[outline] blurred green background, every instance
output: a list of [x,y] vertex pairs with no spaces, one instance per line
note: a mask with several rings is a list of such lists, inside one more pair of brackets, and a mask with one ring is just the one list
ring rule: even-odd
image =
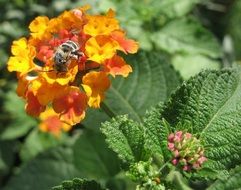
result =
[[[28,163],[33,162],[36,155],[52,147],[57,147],[61,144],[66,146],[73,143],[79,134],[75,131],[70,134],[63,135],[60,139],[56,140],[52,135],[40,133],[37,128],[38,121],[26,115],[24,111],[24,102],[15,94],[16,82],[16,78],[15,73],[9,73],[6,68],[6,64],[7,60],[10,55],[11,44],[13,40],[23,36],[28,36],[28,25],[36,16],[43,15],[51,17],[56,16],[65,10],[88,4],[92,6],[91,13],[104,13],[110,8],[116,10],[117,17],[120,21],[122,27],[127,30],[128,36],[137,40],[140,44],[141,49],[149,52],[160,51],[163,55],[167,56],[174,68],[179,71],[183,79],[187,79],[203,69],[218,69],[231,66],[234,62],[238,62],[241,58],[241,0],[100,0],[81,0],[77,1],[65,0],[39,1],[35,0],[12,0],[10,1],[0,0],[0,113],[0,188],[9,184],[13,176],[21,172],[21,168]],[[24,189],[31,189],[31,186],[21,188]],[[10,184],[17,183],[14,179]],[[76,129],[81,129],[81,124]],[[9,189],[14,187],[10,185]]]

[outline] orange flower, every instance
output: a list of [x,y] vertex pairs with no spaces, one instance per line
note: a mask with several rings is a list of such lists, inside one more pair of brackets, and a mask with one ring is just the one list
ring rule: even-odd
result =
[[36,117],[38,117],[40,113],[44,111],[46,107],[40,104],[36,96],[34,96],[33,92],[29,91],[26,93],[26,97],[27,103],[25,107],[26,112],[30,115]]
[[126,63],[122,57],[115,55],[115,56],[105,62],[106,70],[109,73],[114,77],[117,75],[122,75],[123,77],[127,77],[132,70],[131,66],[127,64]]
[[27,80],[26,80],[25,76],[21,77],[22,76],[18,76],[18,85],[16,91],[18,96],[22,97],[24,98],[26,94],[26,92],[28,88],[29,81]]
[[126,39],[125,36],[125,32],[118,30],[113,32],[112,31],[111,37],[112,35],[112,38],[118,42],[120,47],[120,50],[126,53],[126,54],[128,53],[132,53],[132,54],[137,52],[139,46],[137,42],[133,40],[129,39]]
[[104,95],[105,91],[110,87],[110,81],[105,72],[98,72],[92,71],[84,76],[82,81],[83,83],[82,85],[88,97],[89,97],[88,104],[90,107],[99,108],[100,106],[100,102],[103,101],[103,100],[105,96]]
[[48,82],[43,79],[41,80],[36,80],[32,81],[31,85],[29,88],[29,90],[33,91],[38,100],[41,105],[47,105],[51,102],[56,98],[63,95],[68,87],[66,86],[59,85],[58,83],[49,84]]
[[64,95],[58,98],[54,99],[53,103],[53,107],[55,111],[55,112],[59,113],[61,117],[59,117],[68,123],[68,124],[73,125],[77,124],[78,123],[83,119],[85,115],[85,111],[87,104],[87,96],[83,93],[77,88],[76,87],[73,87],[69,88],[67,93]]
[[45,112],[41,113],[40,116],[41,123],[39,125],[39,129],[43,132],[48,132],[53,134],[54,136],[59,137],[61,133],[62,129],[64,131],[69,131],[71,129],[71,125],[69,125],[61,121],[59,117],[59,113],[58,115],[52,108],[48,108]]

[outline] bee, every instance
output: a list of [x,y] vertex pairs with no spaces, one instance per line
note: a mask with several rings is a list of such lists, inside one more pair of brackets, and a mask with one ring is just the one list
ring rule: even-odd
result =
[[56,51],[53,56],[54,66],[54,70],[58,72],[57,73],[63,72],[67,72],[68,71],[68,67],[72,59],[77,60],[82,56],[84,55],[83,52],[78,51],[80,50],[80,49],[79,45],[76,42],[69,40],[61,44],[57,47]]

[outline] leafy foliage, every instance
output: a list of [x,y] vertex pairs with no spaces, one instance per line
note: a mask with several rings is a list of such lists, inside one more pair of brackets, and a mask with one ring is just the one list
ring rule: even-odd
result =
[[201,70],[210,69],[215,70],[219,70],[221,66],[219,63],[220,62],[216,59],[211,59],[208,57],[204,55],[198,54],[178,54],[172,57],[172,63],[175,69],[176,69],[180,72],[181,76],[185,79],[187,79],[194,75],[199,73]]
[[216,38],[214,38],[213,34],[203,27],[195,18],[189,17],[184,18],[176,19],[167,23],[159,30],[154,33],[151,38],[156,46],[165,51],[169,53],[173,56],[172,63],[180,72],[185,79],[186,79],[204,69],[208,68],[213,69],[217,69],[221,66],[217,58],[220,58],[222,55],[221,47]]
[[156,104],[156,102],[165,101],[181,82],[181,78],[179,75],[168,62],[168,60],[162,53],[157,51],[158,52],[142,52],[129,58],[128,62],[132,63],[134,72],[127,79],[114,80],[112,86],[107,94],[106,98],[105,103],[109,108],[111,112],[115,115],[128,113],[130,117],[137,121],[141,122],[141,118],[145,113],[145,111]]
[[59,147],[60,148],[53,149],[52,151],[50,150],[41,155],[40,155],[26,165],[23,166],[18,174],[14,177],[13,177],[5,188],[5,190],[12,190],[10,189],[23,190],[21,189],[28,190],[35,189],[37,190],[48,189],[66,179],[74,178],[75,176],[79,176],[79,172],[75,168],[73,164],[73,153],[71,149],[67,148],[63,148]]
[[239,189],[241,187],[241,183],[240,179],[241,175],[241,167],[239,166],[238,165],[235,169],[231,170],[230,175],[227,179],[219,179],[212,185],[207,189],[209,190],[222,190]]
[[221,50],[219,45],[216,39],[212,35],[209,31],[202,27],[199,22],[192,18],[185,18],[181,19],[177,19],[165,25],[162,29],[152,36],[153,41],[161,48],[170,53],[178,53],[197,54],[201,54],[215,58],[220,57],[221,55]]
[[[64,180],[73,178],[77,176],[82,177],[90,177],[90,178],[107,180],[112,178],[116,174],[119,172],[119,168],[118,161],[113,153],[108,150],[104,141],[100,134],[92,131],[87,131],[79,137],[73,145],[59,147],[50,149],[44,153],[39,155],[35,158],[22,167],[17,175],[11,179],[10,183],[7,185],[6,190],[11,189],[31,189],[33,188],[38,190],[47,189],[59,183]],[[37,175],[32,175],[33,171]],[[96,169],[98,165],[98,170]]]
[[31,128],[32,128],[37,125],[37,122],[32,118],[25,113],[24,108],[24,102],[18,97],[17,96],[15,92],[9,91],[11,92],[8,92],[5,98],[6,103],[4,105],[4,109],[5,115],[4,119],[7,119],[9,123],[6,126],[2,125],[0,129],[2,131],[0,135],[0,138],[4,140],[14,139],[22,136],[29,132]]
[[95,181],[93,180],[88,180],[76,178],[72,179],[74,180],[65,181],[64,180],[60,186],[56,186],[51,189],[53,190],[104,190],[100,187],[102,186]]
[[[218,175],[212,170],[219,170],[222,175],[227,171],[233,168],[240,163],[241,149],[241,145],[239,140],[241,136],[240,121],[240,101],[241,97],[240,68],[236,68],[219,71],[205,71],[187,81],[173,94],[170,100],[163,105],[161,104],[156,108],[148,112],[147,116],[144,120],[144,126],[133,122],[125,117],[118,117],[110,122],[103,123],[102,131],[107,137],[107,142],[113,150],[119,154],[123,161],[128,161],[126,157],[136,153],[140,149],[144,154],[143,144],[149,144],[149,147],[152,151],[163,155],[166,162],[168,158],[167,142],[167,138],[171,131],[184,130],[197,135],[206,148],[205,155],[208,159],[203,172],[201,171],[199,177],[204,177],[213,178]],[[127,129],[123,139],[120,135]],[[133,155],[129,162],[133,163]],[[131,146],[133,142],[136,146]],[[140,135],[142,139],[140,144]],[[135,160],[136,163],[141,160]],[[147,155],[151,156],[151,152]],[[195,175],[198,176],[199,172]]]
[[187,183],[184,179],[180,172],[176,171],[172,171],[172,173],[171,171],[167,177],[167,182],[171,185],[173,189],[187,190],[191,190],[191,189],[187,184]]
[[[119,166],[119,162],[117,159],[116,155],[108,149],[106,144],[105,144],[103,136],[98,132],[89,131],[87,130],[87,131],[77,139],[73,147],[73,158],[74,164],[77,169],[82,172],[85,177],[96,179],[107,179],[111,178],[117,174],[120,171]],[[98,165],[98,171],[96,168]]]
[[[235,1],[237,2],[234,2],[225,21],[226,21],[227,26],[227,33],[231,35],[232,39],[232,40],[234,47],[233,53],[236,55],[237,59],[240,59],[241,57],[241,47],[239,41],[240,43],[241,37],[240,30],[241,28],[239,24],[240,23],[239,18],[240,18],[241,2],[239,1]],[[227,22],[228,19],[229,22]]]
[[155,107],[147,111],[147,112],[144,118],[144,126],[146,135],[146,139],[148,146],[152,151],[152,152],[156,154],[160,154],[164,156],[168,154],[169,150],[167,148],[167,138],[170,132],[170,126],[164,121],[160,118],[160,116],[163,110],[163,103],[159,103],[158,106]]
[[[152,184],[151,189],[164,189],[164,186],[173,189],[190,189],[189,184],[195,189],[239,189],[241,145],[239,141],[241,136],[240,129],[240,100],[241,96],[240,87],[240,69],[233,68],[219,71],[228,55],[232,57],[231,61],[235,61],[233,55],[240,59],[240,2],[236,0],[221,1],[207,0],[203,1],[197,0],[152,0],[144,1],[132,0],[74,1],[70,0],[62,1],[55,0],[50,2],[27,0],[14,0],[8,3],[0,0],[1,9],[0,38],[1,45],[0,56],[0,112],[0,189],[12,190],[47,189],[71,189],[79,188],[81,183],[83,189],[101,189],[98,183],[89,179],[100,180],[101,184],[109,189],[122,190],[133,189],[137,184],[137,189],[148,189]],[[26,27],[35,16],[42,15],[53,16],[64,10],[87,4],[91,4],[95,13],[105,12],[109,8],[113,8],[129,36],[138,40],[142,49],[147,50],[127,58],[128,62],[133,66],[133,72],[127,79],[117,79],[106,96],[106,100],[101,110],[89,110],[86,119],[69,134],[58,140],[37,130],[37,121],[24,114],[24,105],[20,98],[16,96],[14,88],[14,76],[6,72],[6,61],[9,53],[12,40],[24,35],[28,28]],[[177,130],[184,130],[195,134],[205,146],[205,155],[208,159],[203,168],[196,173],[192,174],[176,170],[170,163],[170,152],[167,148],[167,139],[169,134]],[[144,172],[146,176],[141,176],[140,180],[135,180],[140,184],[130,183],[121,169],[126,170],[133,177],[139,177],[133,171],[133,167],[137,166],[138,175],[143,173],[141,165],[146,166]],[[170,96],[182,82],[181,77],[175,70],[176,68],[184,79],[190,79],[182,84],[169,100]],[[99,127],[103,121],[102,130],[106,137],[109,147],[104,142],[103,135],[99,135]],[[129,168],[120,168],[120,163],[116,155],[110,147]],[[223,54],[221,44],[224,44],[224,52],[228,47],[229,55]],[[218,71],[204,71],[198,74],[204,68],[214,69]],[[220,15],[227,16],[224,21]],[[226,47],[226,38],[230,44]],[[117,116],[122,114],[128,114],[128,116]],[[153,173],[149,171],[150,167]]]
[[4,182],[4,179],[5,175],[9,173],[11,169],[11,168],[14,164],[14,158],[16,151],[17,144],[16,141],[0,141],[0,184],[1,186]]
[[183,125],[186,123],[191,123],[192,127],[192,133],[199,135],[204,144],[208,147],[206,155],[209,160],[209,166],[215,169],[220,170],[229,169],[233,167],[239,162],[241,154],[240,143],[239,139],[241,134],[240,125],[240,100],[241,96],[240,81],[240,69],[229,69],[231,70],[215,71],[206,71],[191,79],[186,83],[182,85],[165,106],[162,115],[173,127],[179,123]]
[[65,139],[67,142],[67,139],[63,137],[59,137],[58,139],[50,134],[48,134],[41,132],[37,129],[35,129],[31,131],[31,132],[25,140],[25,141],[21,149],[20,154],[21,159],[26,162],[26,161],[30,160],[35,157],[38,153],[42,152],[45,150],[63,143]]
[[145,140],[143,127],[131,120],[130,120],[125,116],[120,116],[110,121],[112,122],[106,122],[103,124],[102,131],[107,137],[107,141],[110,146],[114,151],[118,153],[118,155],[123,161],[128,163],[141,161],[142,160],[146,160],[146,154],[148,154],[147,148],[145,144]]

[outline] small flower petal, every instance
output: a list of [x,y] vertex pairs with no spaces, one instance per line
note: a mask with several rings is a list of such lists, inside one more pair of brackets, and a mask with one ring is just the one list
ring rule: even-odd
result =
[[87,55],[88,59],[101,64],[102,63],[107,59],[109,59],[114,56],[114,55],[119,47],[118,43],[110,38],[105,36],[96,36],[98,37],[93,38],[95,37],[90,38],[86,43],[85,48],[85,54]]
[[122,75],[123,77],[127,77],[132,70],[131,66],[127,64],[126,63],[124,59],[121,57],[116,55],[114,56],[110,59],[105,62],[106,69],[108,73],[110,73],[114,78],[117,75]]
[[15,41],[13,41],[13,44],[11,50],[14,56],[11,56],[8,61],[7,66],[8,64],[8,69],[10,72],[14,71],[21,72],[21,74],[25,74],[31,70],[34,66],[34,64],[33,60],[36,54],[35,49],[33,46],[27,44],[27,42],[26,38],[20,38],[19,40]]
[[61,130],[66,131],[70,130],[71,129],[71,125],[69,125],[61,121],[59,117],[59,113],[58,115],[52,108],[48,108],[46,111],[41,113],[40,116],[41,123],[39,125],[39,129],[44,132],[49,132],[56,136],[57,138],[61,134]]
[[85,115],[85,111],[87,104],[87,96],[83,93],[77,88],[75,87],[70,87],[66,94],[60,97],[53,100],[53,107],[55,111],[61,115],[61,120],[63,120],[69,124],[72,125],[74,125],[78,123],[83,119]]
[[123,31],[117,30],[113,32],[112,31],[112,35],[111,33],[112,38],[118,42],[120,46],[120,50],[121,50],[127,54],[128,53],[132,53],[132,54],[136,53],[139,47],[139,45],[136,41],[129,39],[128,40],[125,36],[125,33]]
[[91,16],[87,16],[88,23],[84,26],[84,33],[89,35],[92,36],[104,35],[108,35],[113,31],[119,29],[119,25],[118,20],[117,20],[114,18],[115,14],[113,10],[110,9],[107,14],[106,16],[101,15]]
[[82,80],[83,85],[82,85],[86,93],[89,98],[88,104],[90,107],[99,108],[100,106],[100,102],[103,101],[104,97],[105,97],[104,94],[106,90],[110,87],[110,81],[105,72],[98,72],[92,71],[84,76]]
[[39,16],[37,17],[30,23],[29,28],[31,32],[32,37],[39,39],[43,38],[44,35],[47,35],[44,37],[49,37],[50,34],[46,32],[46,31],[48,27],[49,20],[48,17],[44,16]]
[[32,91],[28,91],[26,95],[27,105],[26,103],[25,109],[28,114],[32,116],[36,117],[40,115],[40,113],[44,111],[46,107],[45,106],[40,104],[36,96],[35,97]]
[[46,105],[50,103],[54,99],[59,97],[63,95],[65,92],[67,88],[67,86],[63,86],[58,84],[58,83],[49,84],[47,81],[43,80],[33,80],[30,89],[33,91],[36,96],[38,100],[42,105]]

